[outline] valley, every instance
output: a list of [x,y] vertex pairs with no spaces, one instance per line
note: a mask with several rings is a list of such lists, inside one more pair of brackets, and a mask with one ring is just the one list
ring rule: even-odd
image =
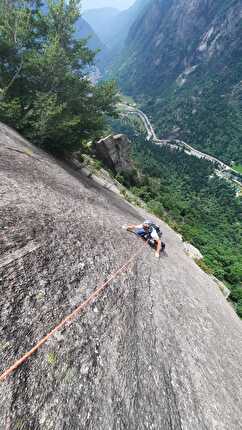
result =
[[138,116],[144,125],[147,133],[147,141],[151,140],[156,144],[161,146],[164,145],[172,149],[179,149],[183,151],[187,154],[198,158],[207,160],[216,165],[215,171],[219,176],[229,180],[235,184],[238,188],[238,192],[240,195],[242,184],[242,169],[240,172],[240,168],[236,169],[229,166],[220,160],[210,155],[200,151],[183,141],[176,139],[159,139],[156,134],[154,129],[149,119],[145,113],[141,110],[134,107],[129,104],[119,103],[118,107],[124,115],[134,115]]
[[232,162],[239,165],[242,161],[242,88],[241,84],[242,68],[241,56],[242,52],[241,44],[242,32],[241,22],[242,18],[242,6],[239,0],[222,2],[218,1],[208,2],[197,0],[192,3],[184,0],[151,0],[130,28],[122,54],[113,67],[113,76],[117,78],[123,92],[134,97],[144,112],[152,119],[158,134],[166,139],[176,139],[184,142],[205,154],[209,154],[228,165]]

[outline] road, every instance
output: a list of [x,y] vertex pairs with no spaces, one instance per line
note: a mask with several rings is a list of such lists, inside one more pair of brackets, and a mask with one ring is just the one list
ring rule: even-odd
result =
[[176,138],[171,140],[167,139],[159,139],[156,134],[154,129],[149,119],[145,113],[140,110],[125,104],[122,104],[125,109],[125,113],[131,115],[136,115],[142,120],[144,125],[147,132],[147,140],[149,141],[151,140],[158,145],[162,146],[163,145],[168,146],[173,149],[182,149],[189,155],[191,155],[201,159],[205,159],[215,164],[218,168],[220,173],[223,177],[227,179],[229,174],[231,180],[236,184],[242,187],[242,183],[239,178],[240,174],[228,165],[217,158],[198,150],[185,142]]
[[[237,430],[241,428],[242,416],[242,326],[241,322],[212,279],[206,274],[185,254],[183,245],[176,233],[160,220],[153,218],[161,225],[168,254],[158,261],[151,250],[147,246],[126,272],[114,280],[106,291],[78,318],[53,337],[5,382],[0,384],[0,429],[67,430]],[[152,215],[134,207],[120,197],[62,163],[58,163],[51,157],[29,143],[5,126],[0,125],[0,225],[1,229],[0,280],[0,372],[10,365],[54,327],[132,255],[141,249],[141,240],[121,229],[122,224],[140,222]]]

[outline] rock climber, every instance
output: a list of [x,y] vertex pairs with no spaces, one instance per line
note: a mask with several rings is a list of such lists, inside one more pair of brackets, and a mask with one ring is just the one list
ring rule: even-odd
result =
[[154,222],[149,220],[145,220],[142,224],[138,225],[128,225],[127,227],[127,231],[130,231],[141,237],[148,242],[149,245],[156,250],[156,251],[155,255],[158,259],[160,255],[160,252],[164,251],[165,247],[165,244],[161,240],[162,233],[161,233],[160,229]]

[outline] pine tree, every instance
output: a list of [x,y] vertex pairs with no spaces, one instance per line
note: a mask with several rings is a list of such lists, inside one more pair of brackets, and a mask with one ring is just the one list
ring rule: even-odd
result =
[[2,0],[0,8],[0,88],[1,92],[0,109],[0,120],[12,125],[35,143],[54,152],[72,151],[80,147],[82,142],[101,134],[105,126],[105,115],[116,115],[116,88],[113,82],[102,83],[96,86],[92,84],[88,76],[88,67],[93,64],[95,54],[86,47],[86,40],[76,40],[74,36],[75,30],[75,24],[80,15],[80,5],[78,0],[71,0],[67,3],[63,0],[49,0],[46,9],[40,1],[21,0]]

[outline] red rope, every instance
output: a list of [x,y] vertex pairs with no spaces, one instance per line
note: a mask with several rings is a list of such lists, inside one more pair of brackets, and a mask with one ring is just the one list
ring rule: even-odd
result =
[[112,280],[116,278],[119,274],[125,271],[129,265],[142,251],[143,247],[140,251],[132,256],[124,265],[112,274],[110,276],[107,281],[106,281],[98,288],[83,302],[70,314],[66,317],[52,330],[35,345],[31,350],[27,352],[18,360],[11,366],[3,372],[0,376],[0,381],[4,381],[10,374],[18,368],[26,361],[41,347],[57,332],[63,328],[66,323],[74,320],[82,310],[88,306],[108,285]]

